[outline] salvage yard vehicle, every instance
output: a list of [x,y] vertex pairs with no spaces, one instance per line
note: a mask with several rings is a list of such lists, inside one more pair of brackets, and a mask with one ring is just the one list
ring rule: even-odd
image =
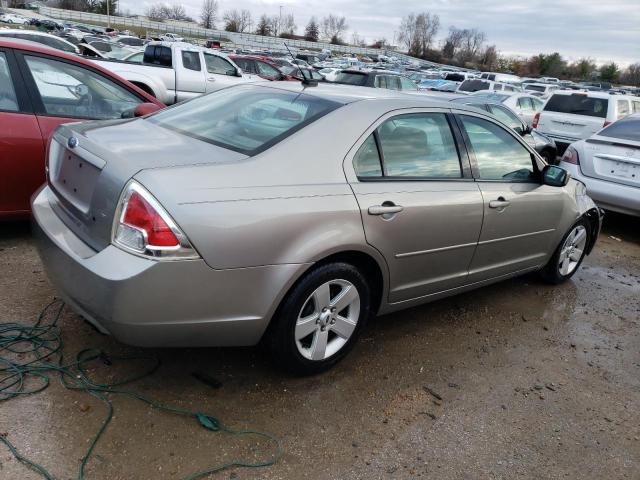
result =
[[470,97],[479,97],[494,101],[500,102],[516,113],[525,123],[531,126],[536,113],[540,112],[544,105],[544,101],[534,96],[525,93],[499,92],[479,91],[471,94]]
[[409,78],[396,72],[381,70],[352,70],[346,69],[337,74],[334,83],[357,86],[394,90],[402,91],[417,92],[418,88]]
[[147,112],[164,107],[159,101],[122,79],[82,58],[30,42],[12,39],[0,39],[0,219],[28,217],[30,211],[29,198],[45,180],[45,149],[47,141],[55,128],[63,123],[89,119],[112,119],[133,115],[136,108],[146,104],[142,111]]
[[511,110],[501,102],[475,96],[464,96],[450,100],[456,103],[461,103],[484,110],[492,114],[501,121],[521,135],[526,142],[537,151],[544,160],[549,164],[556,164],[557,152],[557,148],[554,141],[550,138],[534,130],[519,118],[517,114]]
[[186,100],[239,83],[260,80],[259,77],[243,74],[242,70],[228,57],[219,51],[179,42],[151,42],[145,47],[142,65],[135,62],[121,62],[96,58],[95,62],[102,67],[124,78],[167,105]]
[[600,207],[625,214],[640,216],[640,114],[634,114],[617,121],[584,140],[571,144],[564,153],[560,165],[586,185],[588,193]]
[[0,39],[7,38],[12,38],[31,41],[34,42],[69,53],[79,53],[79,49],[72,43],[57,36],[48,33],[31,30],[9,29],[0,30]]
[[230,55],[229,58],[242,69],[243,73],[251,74],[263,79],[270,81],[288,81],[297,80],[293,77],[284,73],[279,69],[279,65],[266,57],[253,55]]
[[145,346],[251,345],[263,341],[284,366],[300,373],[315,373],[329,368],[348,353],[372,315],[399,310],[532,271],[539,271],[548,282],[559,283],[571,277],[595,243],[602,215],[579,182],[572,180],[562,168],[545,164],[518,134],[489,115],[464,105],[434,101],[433,97],[329,84],[307,87],[297,82],[237,85],[220,94],[204,96],[143,118],[96,124],[61,125],[49,145],[48,182],[32,199],[36,241],[48,275],[68,304],[101,330],[127,343]]
[[463,93],[470,93],[479,91],[502,92],[517,92],[522,91],[521,87],[514,84],[506,83],[501,83],[496,81],[481,79],[467,79],[460,84],[457,91]]
[[570,143],[587,138],[606,126],[632,113],[640,112],[640,98],[632,96],[614,95],[599,91],[582,92],[568,91],[560,91],[554,93],[546,102],[541,112],[534,117],[533,128],[554,139],[561,154]]
[[12,13],[0,13],[0,22],[3,22],[11,24],[15,24],[26,25],[30,24],[30,19],[26,17]]

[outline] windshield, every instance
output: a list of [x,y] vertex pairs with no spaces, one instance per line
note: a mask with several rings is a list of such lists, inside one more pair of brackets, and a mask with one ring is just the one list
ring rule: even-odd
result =
[[249,155],[254,155],[271,147],[297,131],[339,107],[339,103],[305,94],[265,87],[247,85],[228,88],[223,94],[207,95],[158,113],[147,120],[183,134],[226,148]]
[[538,92],[545,92],[546,88],[545,86],[529,84],[528,84],[526,85],[525,86],[525,90],[537,91]]
[[335,83],[340,83],[359,86],[364,86],[366,83],[367,75],[363,73],[345,72],[340,72],[336,77]]
[[490,88],[490,84],[482,80],[474,79],[472,80],[466,80],[459,85],[458,91],[464,91],[473,92],[481,90],[487,90]]
[[584,94],[574,94],[568,95],[554,94],[544,106],[544,110],[547,111],[597,117],[606,118],[608,106],[608,99],[604,98],[597,98],[589,97]]
[[640,116],[635,115],[633,116],[624,118],[615,122],[598,133],[599,136],[609,137],[612,138],[640,142]]
[[472,96],[490,99],[494,101],[503,102],[509,98],[510,98],[510,95],[491,92],[485,91],[477,91],[479,92],[475,92],[471,93]]

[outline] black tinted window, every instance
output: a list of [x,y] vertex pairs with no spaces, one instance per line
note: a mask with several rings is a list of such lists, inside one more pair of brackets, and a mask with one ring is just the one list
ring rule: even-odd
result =
[[591,116],[595,117],[606,118],[608,106],[608,99],[604,98],[597,98],[589,97],[583,94],[578,94],[564,95],[554,94],[548,101],[544,107],[545,111]]
[[185,69],[196,71],[201,71],[201,65],[200,61],[199,52],[195,51],[182,51],[182,62]]
[[624,118],[615,122],[601,131],[598,135],[618,139],[636,141],[640,141],[640,116],[630,117]]
[[171,49],[168,47],[157,45],[148,46],[146,47],[143,62],[162,66],[172,67],[172,58]]
[[347,72],[340,72],[336,77],[336,83],[340,83],[359,86],[364,86],[367,80],[367,76],[366,74]]
[[458,90],[461,91],[473,92],[483,90],[488,90],[490,87],[490,83],[482,80],[476,79],[471,80],[466,80],[460,84]]

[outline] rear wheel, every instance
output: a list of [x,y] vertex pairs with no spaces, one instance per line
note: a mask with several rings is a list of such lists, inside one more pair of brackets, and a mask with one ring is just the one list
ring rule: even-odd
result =
[[371,314],[370,288],[363,274],[352,265],[340,262],[321,266],[309,272],[301,279],[287,296],[273,321],[268,334],[268,343],[273,355],[283,367],[298,374],[313,374],[329,369],[346,355],[354,344]]
[[586,249],[589,244],[591,233],[591,229],[588,220],[583,218],[576,222],[563,238],[555,253],[541,272],[542,277],[547,281],[554,284],[558,284],[570,278],[575,273],[582,262],[586,253]]

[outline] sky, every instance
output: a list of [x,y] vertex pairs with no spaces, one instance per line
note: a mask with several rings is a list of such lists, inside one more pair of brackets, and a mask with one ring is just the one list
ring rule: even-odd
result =
[[[640,61],[640,0],[365,0],[219,0],[219,18],[225,10],[246,8],[251,11],[254,21],[262,14],[279,15],[281,5],[283,14],[293,14],[300,34],[312,15],[320,18],[329,14],[344,15],[350,28],[345,40],[350,41],[354,31],[368,42],[383,37],[392,42],[396,38],[402,17],[410,13],[428,12],[439,16],[441,25],[438,42],[445,37],[450,26],[462,28],[478,28],[486,33],[488,44],[494,44],[503,54],[525,56],[540,53],[558,52],[571,61],[587,56],[600,64],[613,61],[623,66]],[[120,0],[120,11],[129,10],[133,13],[141,13],[157,0]],[[202,0],[168,0],[185,6],[188,13],[196,19],[199,15]],[[223,27],[220,20],[217,27]]]

